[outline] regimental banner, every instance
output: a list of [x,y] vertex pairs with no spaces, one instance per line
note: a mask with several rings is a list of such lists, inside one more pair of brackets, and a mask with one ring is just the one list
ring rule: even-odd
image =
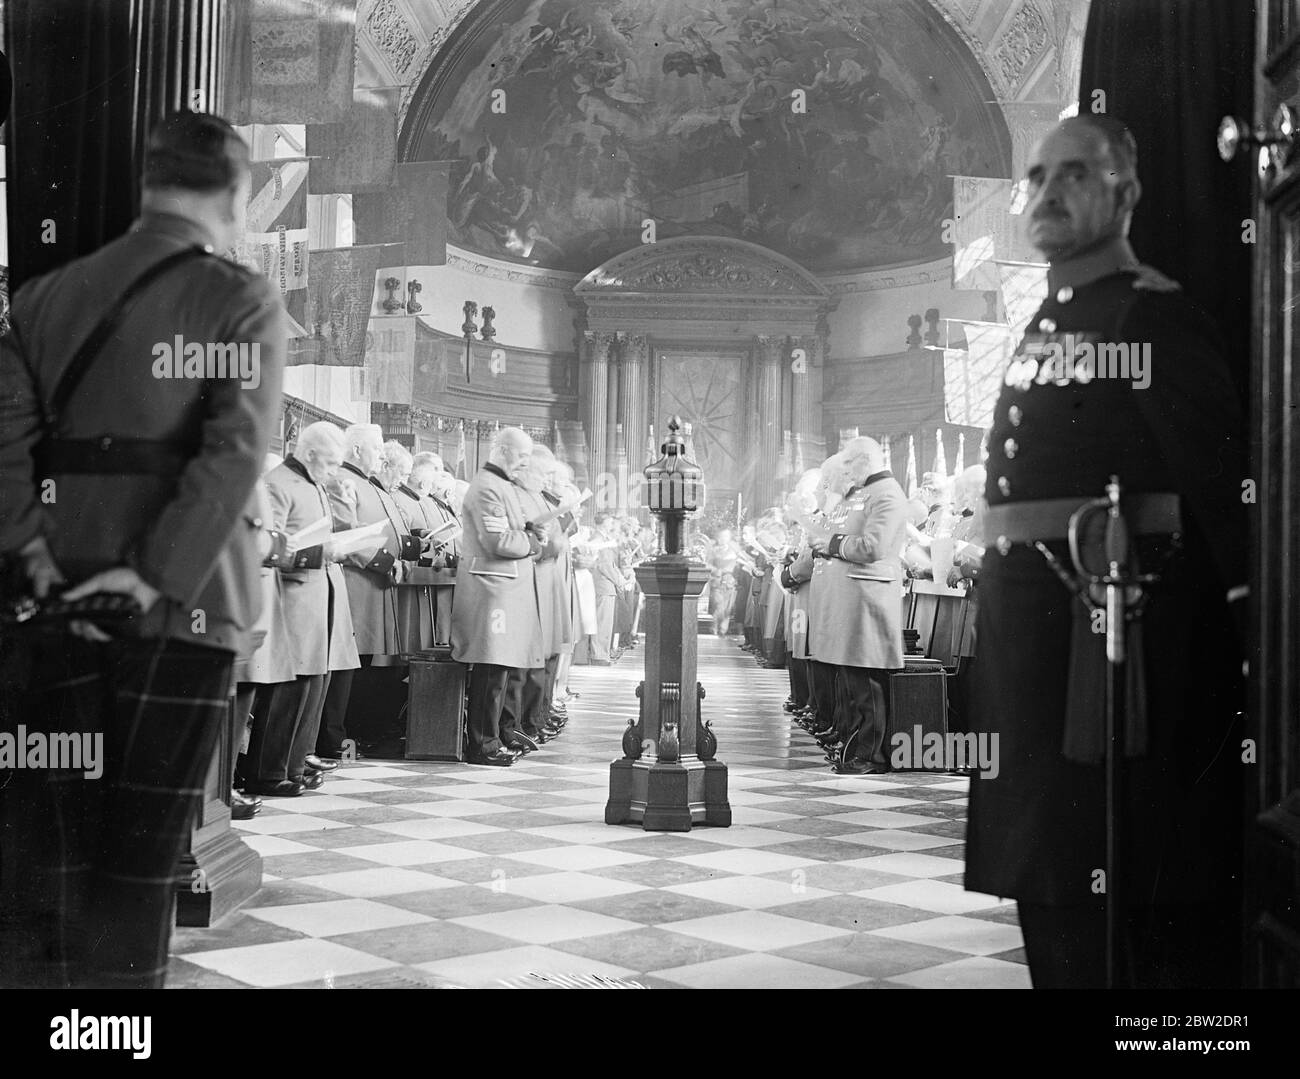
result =
[[992,426],[993,413],[1013,347],[1013,333],[1007,326],[998,323],[962,322],[968,348],[944,350],[944,400],[946,421],[956,425],[987,429]]
[[343,119],[352,103],[355,61],[355,32],[357,0],[248,0],[249,7],[240,13],[232,50],[230,91],[226,110],[233,123],[334,123]]
[[265,275],[280,291],[290,317],[300,324],[304,319],[309,266],[309,245],[307,225],[308,163],[298,159],[282,162],[262,161],[251,163],[252,183],[247,213],[245,238],[235,251],[235,257],[240,263]]
[[360,367],[365,361],[367,332],[377,273],[381,267],[404,261],[401,245],[370,245],[313,252],[304,325],[311,337],[291,343],[288,362]]
[[443,265],[446,261],[447,207],[449,162],[416,162],[397,165],[394,186],[381,193],[356,194],[353,201],[353,215],[356,243],[404,242],[410,266]]
[[1018,262],[1038,262],[1040,257],[1023,237],[1023,220],[1012,212],[1013,185],[1009,179],[954,176],[954,230],[953,288],[996,291],[1000,283],[994,260]]
[[371,402],[411,405],[416,344],[416,316],[391,316],[370,319],[365,356],[365,366],[371,373]]
[[[348,108],[337,122],[308,125],[306,131],[307,154],[313,158],[312,188],[317,193],[386,192],[395,182],[397,130],[397,90],[388,91],[366,91],[349,98]],[[445,193],[442,204],[445,211]]]

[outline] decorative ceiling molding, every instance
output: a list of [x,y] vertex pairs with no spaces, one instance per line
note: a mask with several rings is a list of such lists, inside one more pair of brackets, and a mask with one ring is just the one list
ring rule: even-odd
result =
[[393,76],[396,84],[406,82],[421,52],[421,40],[413,27],[407,9],[397,0],[372,0],[368,7],[358,12],[359,30],[374,46]]
[[440,6],[440,20],[428,26],[428,37],[417,62],[410,70],[403,87],[398,109],[399,131],[405,123],[407,112],[417,89],[436,56],[449,37],[476,5],[477,0],[444,0]]
[[584,276],[573,291],[588,300],[661,294],[728,296],[742,298],[767,297],[808,297],[820,302],[829,296],[819,279],[790,259],[758,245],[725,237],[678,237],[638,247],[614,257]]
[[570,292],[581,278],[580,274],[523,266],[494,259],[448,244],[446,266],[493,280],[497,280]]
[[991,61],[984,44],[972,30],[970,24],[975,20],[966,18],[964,11],[955,6],[959,0],[928,0],[936,12],[944,19],[967,47],[994,89],[1005,93],[1006,87],[996,67]]
[[993,50],[992,59],[1002,82],[1014,96],[1026,85],[1028,76],[1053,43],[1044,14],[1031,2],[1025,2],[1015,14]]
[[950,287],[952,279],[952,258],[948,257],[912,267],[891,268],[861,273],[830,275],[819,275],[818,280],[830,295],[837,296],[930,284],[943,284]]

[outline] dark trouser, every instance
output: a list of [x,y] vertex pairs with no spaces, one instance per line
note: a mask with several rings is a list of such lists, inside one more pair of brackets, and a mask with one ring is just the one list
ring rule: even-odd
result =
[[[178,864],[189,843],[193,815],[200,802],[222,724],[229,723],[234,654],[175,641],[119,640],[103,645],[63,636],[6,647],[0,681],[9,704],[2,728],[14,735],[20,723],[32,733],[97,735],[101,752],[71,768],[14,768],[0,789],[0,985],[11,987],[161,988],[165,978]],[[90,779],[84,773],[97,763],[103,774]]]
[[533,739],[540,732],[534,721],[534,714],[544,693],[545,677],[545,667],[524,669],[510,669],[506,695],[503,704],[500,722],[500,735],[505,740],[511,732],[518,731]]
[[300,778],[304,773],[306,756],[314,751],[318,738],[324,701],[332,675],[328,673],[305,676],[308,686],[307,691],[294,734],[289,754],[287,770],[289,778]]
[[467,734],[467,754],[471,756],[489,754],[501,748],[500,731],[512,668],[484,663],[474,663],[470,669],[467,683],[468,709]]
[[300,676],[292,681],[259,686],[254,699],[252,732],[241,770],[246,782],[275,783],[288,778],[291,748],[309,690],[308,678]]
[[539,730],[548,723],[554,703],[558,669],[562,654],[557,654],[547,658],[544,669],[544,682],[542,696],[532,721],[535,727]]
[[810,659],[808,663],[809,679],[812,701],[816,710],[816,728],[821,731],[835,726],[836,708],[836,696],[835,692],[836,678],[836,669],[833,665]]
[[[519,705],[519,713],[510,715],[510,728],[522,731],[531,738],[536,738],[551,717],[551,694],[555,692],[555,668],[559,667],[560,655],[553,655],[546,659],[546,667],[535,667],[511,673],[511,691],[506,698],[507,711]],[[506,728],[507,718],[502,717],[502,729]]]
[[239,772],[239,766],[245,734],[251,723],[250,715],[256,691],[259,687],[253,683],[239,683],[234,699],[232,710],[232,728],[230,760],[231,764],[231,784],[232,788],[245,779]]
[[[345,743],[348,739],[346,720],[355,669],[332,672],[324,698],[315,751],[318,756],[328,759],[338,759],[344,756]],[[369,667],[373,657],[364,654],[360,659],[361,667]]]
[[433,586],[434,615],[434,644],[445,645],[450,643],[451,622],[454,594],[454,586]]
[[844,710],[840,728],[847,760],[883,764],[887,763],[883,748],[887,717],[889,678],[888,670],[851,666],[839,667],[839,674]]
[[788,670],[790,685],[790,697],[795,707],[800,708],[808,706],[810,689],[809,684],[808,661],[796,658],[791,654],[788,664]]
[[[1126,969],[1116,977],[1120,987],[1161,989],[1176,988],[1240,988],[1239,914],[1235,903],[1133,907],[1124,918]],[[1105,909],[1103,905],[1058,907],[1020,901],[1017,906],[1033,988],[1105,988]]]

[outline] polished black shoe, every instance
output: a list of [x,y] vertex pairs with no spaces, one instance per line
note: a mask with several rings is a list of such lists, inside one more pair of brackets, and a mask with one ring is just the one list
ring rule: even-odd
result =
[[865,775],[886,774],[890,770],[887,764],[868,761],[850,760],[836,762],[833,766],[833,771],[839,774]]
[[339,761],[322,758],[314,754],[308,754],[305,758],[305,763],[308,769],[323,772],[333,771],[338,768],[340,763]]
[[793,700],[788,698],[782,705],[783,710],[788,713],[795,713],[799,711],[801,706],[797,705]]
[[555,738],[557,733],[551,728],[547,727],[542,730],[536,735],[535,740],[540,746],[546,744]]
[[503,748],[488,754],[467,754],[465,762],[472,765],[506,767],[512,765],[516,759],[516,755]]
[[291,781],[299,783],[304,790],[317,790],[323,786],[325,779],[325,773],[307,769],[301,777],[296,776],[290,777]]
[[539,748],[538,743],[533,738],[521,731],[515,730],[501,740],[506,748],[524,753],[529,753],[535,751]]
[[247,795],[274,797],[296,797],[301,795],[303,791],[303,785],[290,779],[268,782],[257,782],[246,785],[242,792]]
[[246,795],[234,789],[231,800],[231,815],[233,820],[250,820],[259,812],[262,805],[262,798]]

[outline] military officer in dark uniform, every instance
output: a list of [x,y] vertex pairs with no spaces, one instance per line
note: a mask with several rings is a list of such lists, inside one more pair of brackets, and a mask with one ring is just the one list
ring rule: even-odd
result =
[[1061,122],[1035,149],[1029,163],[1028,235],[1049,261],[1048,297],[1033,317],[1006,373],[988,445],[985,534],[972,731],[997,736],[998,776],[971,780],[965,887],[1017,900],[1032,979],[1037,987],[1102,985],[1105,980],[1105,881],[1104,690],[1108,674],[1099,620],[1065,585],[1047,555],[1069,571],[1068,520],[1081,503],[1100,497],[1116,475],[1139,569],[1159,575],[1130,644],[1118,879],[1124,917],[1117,984],[1143,987],[1228,985],[1235,979],[1241,827],[1241,732],[1236,721],[1241,659],[1228,603],[1247,575],[1243,426],[1227,365],[1210,322],[1179,292],[1135,288],[1138,261],[1127,241],[1128,223],[1140,194],[1133,137],[1114,118],[1086,115]]
[[0,551],[15,561],[37,597],[66,582],[69,602],[100,593],[128,594],[139,606],[130,622],[80,621],[41,639],[25,640],[26,630],[5,641],[0,688],[5,723],[57,736],[77,732],[102,739],[102,776],[74,768],[14,769],[0,785],[0,985],[156,988],[164,984],[177,869],[228,708],[236,656],[245,650],[262,605],[262,522],[246,511],[279,410],[287,327],[282,301],[268,281],[218,256],[242,236],[250,182],[248,148],[228,123],[214,116],[181,112],[162,121],[149,136],[142,181],[141,216],[127,235],[22,287],[13,300],[11,331],[0,342]]

